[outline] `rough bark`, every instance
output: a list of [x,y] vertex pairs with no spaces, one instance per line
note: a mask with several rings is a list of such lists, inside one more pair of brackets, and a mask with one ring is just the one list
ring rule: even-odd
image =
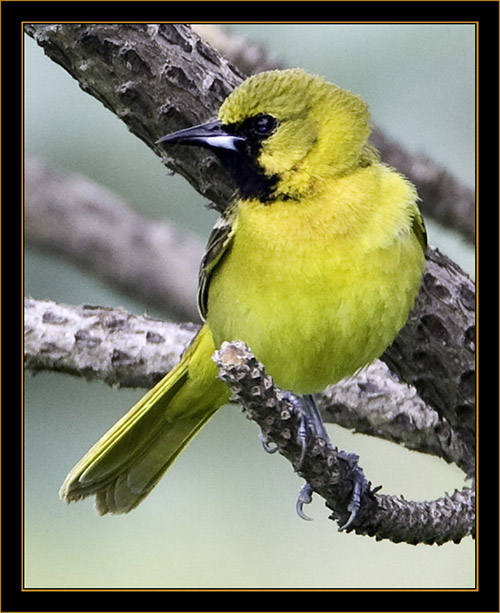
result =
[[24,366],[33,373],[46,370],[82,376],[89,380],[100,379],[111,385],[151,388],[174,365],[199,328],[193,324],[176,324],[164,322],[144,316],[135,316],[123,310],[87,305],[75,307],[46,300],[35,300],[27,298],[25,302],[24,341]]
[[[222,378],[233,390],[233,399],[244,406],[248,414],[318,494],[322,496],[333,513],[331,517],[343,525],[349,516],[348,508],[355,478],[361,478],[362,499],[358,518],[348,530],[398,542],[440,544],[450,540],[457,542],[464,536],[474,533],[474,492],[469,488],[430,502],[411,502],[397,497],[377,494],[365,478],[355,456],[331,448],[320,439],[310,436],[303,462],[299,463],[301,451],[297,441],[300,418],[288,396],[275,387],[270,377],[242,343],[225,343],[215,357]],[[111,385],[150,387],[173,366],[197,330],[197,326],[169,324],[145,317],[132,316],[123,310],[89,306],[77,307],[27,299],[25,306],[25,364],[30,371],[51,370],[102,380]],[[415,396],[415,392],[394,381],[376,365],[343,384],[331,388],[319,397],[325,419],[400,442],[410,447],[445,457],[449,442],[432,434],[439,425],[439,417]]]
[[164,134],[214,117],[222,101],[244,77],[224,58],[185,25],[157,24],[28,24],[24,28],[43,48],[46,54],[76,79],[83,90],[100,100],[107,108],[125,122],[129,130],[156,152],[172,170],[181,174],[202,194],[223,210],[233,191],[226,174],[212,156],[199,148],[187,151],[181,147],[171,156],[154,143]]

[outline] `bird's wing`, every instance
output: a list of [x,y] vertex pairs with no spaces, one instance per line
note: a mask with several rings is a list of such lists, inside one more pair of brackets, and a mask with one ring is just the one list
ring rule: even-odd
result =
[[236,207],[231,205],[218,219],[210,235],[200,267],[198,287],[198,307],[201,318],[205,321],[207,314],[207,304],[209,284],[212,273],[223,257],[229,251],[236,229],[237,222]]
[[412,230],[420,244],[424,253],[425,253],[427,244],[427,234],[425,226],[419,210],[417,208],[413,217]]

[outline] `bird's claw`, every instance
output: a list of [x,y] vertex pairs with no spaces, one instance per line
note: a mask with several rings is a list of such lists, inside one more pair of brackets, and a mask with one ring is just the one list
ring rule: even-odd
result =
[[345,531],[352,525],[356,518],[361,504],[362,492],[362,488],[364,481],[364,475],[361,469],[357,467],[354,472],[354,483],[350,501],[347,509],[350,513],[349,517],[346,523],[339,528],[339,531]]
[[313,490],[307,481],[302,487],[299,492],[298,498],[296,504],[296,509],[297,513],[301,519],[308,521],[312,521],[312,519],[304,513],[303,509],[303,505],[311,503]]
[[308,430],[312,432],[313,436],[322,438],[330,445],[330,441],[322,420],[321,416],[312,395],[305,395],[300,399],[290,392],[286,392],[286,396],[290,403],[295,414],[299,416],[299,423],[297,431],[296,441],[302,451],[297,462],[296,469],[299,470],[303,463],[307,449],[308,435]]
[[273,454],[278,450],[278,446],[277,445],[273,446],[270,445],[268,437],[265,433],[261,431],[259,435],[259,438],[262,445],[266,453]]

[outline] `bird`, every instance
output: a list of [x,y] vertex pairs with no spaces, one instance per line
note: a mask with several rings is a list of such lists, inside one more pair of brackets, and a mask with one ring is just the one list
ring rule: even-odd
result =
[[245,342],[279,387],[307,399],[305,414],[325,437],[312,395],[360,371],[385,351],[405,324],[419,291],[425,263],[426,233],[414,185],[398,171],[382,162],[376,148],[368,141],[371,130],[368,106],[359,96],[298,67],[257,73],[238,85],[221,104],[216,119],[167,134],[156,142],[163,147],[196,146],[212,151],[237,188],[213,228],[199,270],[198,305],[203,325],[177,364],[106,433],[71,470],[61,486],[60,497],[70,503],[94,495],[98,514],[130,512],[148,495],[185,446],[220,407],[230,401],[230,389],[218,377],[212,354],[225,341],[241,340]]

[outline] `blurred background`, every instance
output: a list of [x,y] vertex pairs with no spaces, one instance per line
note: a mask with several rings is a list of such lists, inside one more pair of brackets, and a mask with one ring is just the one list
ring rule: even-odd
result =
[[[63,375],[43,374],[25,377],[25,588],[473,588],[475,580],[475,543],[469,538],[439,547],[399,545],[337,532],[322,501],[316,498],[306,511],[315,521],[305,522],[295,514],[295,501],[302,482],[283,457],[265,455],[258,439],[258,428],[235,406],[223,407],[181,455],[147,500],[129,515],[97,517],[91,500],[67,506],[58,499],[58,489],[67,472],[88,448],[142,395],[143,391],[120,390]],[[373,122],[411,151],[424,153],[454,173],[467,187],[475,184],[475,29],[473,25],[324,25],[234,25],[225,27],[260,42],[287,65],[304,67],[360,95],[369,103]],[[172,220],[190,232],[206,238],[217,216],[204,207],[204,200],[181,177],[169,175],[159,159],[98,101],[84,93],[63,69],[50,61],[32,39],[25,37],[25,153],[40,158],[57,168],[86,176],[120,195],[139,211],[153,218]],[[328,425],[332,441],[341,448],[359,454],[361,466],[374,485],[383,484],[383,491],[417,500],[432,499],[465,486],[462,471],[435,458],[411,452],[389,443]],[[169,318],[168,306],[161,312],[115,291],[66,261],[25,246],[25,295],[69,303],[121,306],[135,313]],[[430,241],[474,275],[474,248],[457,235],[426,219]]]

